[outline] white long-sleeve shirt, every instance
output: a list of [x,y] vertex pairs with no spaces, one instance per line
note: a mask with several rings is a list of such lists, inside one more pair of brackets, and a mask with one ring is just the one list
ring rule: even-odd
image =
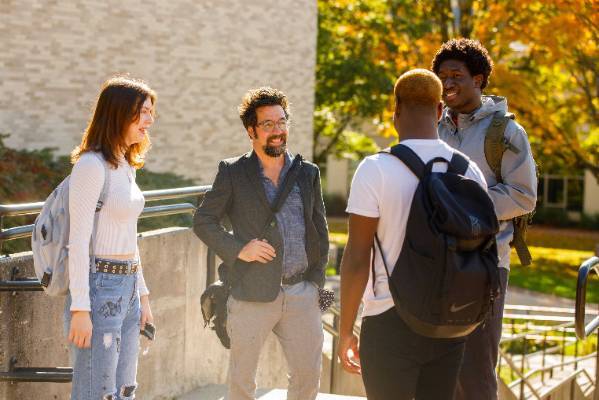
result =
[[[135,171],[123,157],[119,161],[119,166],[115,169],[111,167],[107,171],[102,161],[94,154],[88,152],[83,154],[73,167],[69,185],[69,204],[70,222],[69,245],[69,287],[72,298],[71,310],[90,311],[89,283],[90,261],[90,246],[96,206],[103,187],[106,173],[110,174],[106,197],[98,218],[94,247],[96,256],[134,254],[139,261],[139,251],[137,245],[137,221],[145,202],[143,195],[135,181]],[[138,286],[140,295],[149,294],[140,265],[137,275]]]

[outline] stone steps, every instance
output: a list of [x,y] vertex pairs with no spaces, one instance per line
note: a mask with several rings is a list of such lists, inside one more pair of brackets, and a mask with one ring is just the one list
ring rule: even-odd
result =
[[[218,385],[212,384],[200,388],[192,392],[178,398],[177,400],[224,400],[224,397],[226,389],[226,385]],[[282,389],[258,389],[256,397],[257,400],[286,400],[286,395],[287,391]],[[316,400],[366,400],[365,397],[348,396],[320,393],[319,393]]]

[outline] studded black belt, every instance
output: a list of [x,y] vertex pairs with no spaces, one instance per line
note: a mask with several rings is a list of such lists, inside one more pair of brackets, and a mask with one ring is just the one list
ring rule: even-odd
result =
[[139,263],[136,261],[127,261],[113,260],[99,259],[97,258],[95,263],[96,267],[96,272],[115,274],[119,274],[128,275],[137,273]]

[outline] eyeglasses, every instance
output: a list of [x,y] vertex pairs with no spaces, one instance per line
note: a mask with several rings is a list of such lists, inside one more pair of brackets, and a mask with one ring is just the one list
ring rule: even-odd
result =
[[257,126],[261,126],[263,130],[269,133],[270,133],[274,130],[275,126],[279,128],[279,130],[285,131],[288,129],[289,125],[289,121],[286,119],[280,119],[279,121],[275,122],[271,120],[267,120],[257,123]]

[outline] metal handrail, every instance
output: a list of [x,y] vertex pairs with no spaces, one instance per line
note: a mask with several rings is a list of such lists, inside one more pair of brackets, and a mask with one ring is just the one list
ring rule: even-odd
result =
[[[589,377],[588,373],[583,369],[579,369],[574,371],[567,376],[560,380],[557,384],[546,390],[541,393],[542,398],[551,399],[551,394],[557,393],[561,389],[567,385],[573,385],[578,376],[584,374]],[[573,394],[571,391],[570,397],[571,399]],[[572,391],[572,386],[570,386]]]
[[537,390],[534,387],[528,380],[524,378],[524,375],[515,364],[511,358],[500,348],[499,353],[502,359],[505,360],[508,365],[511,369],[520,379],[522,384],[526,385],[536,398],[539,400],[541,399],[541,397]]
[[[509,337],[503,337],[500,339],[500,343],[503,344],[521,339],[522,339],[530,335],[538,334],[540,333],[544,333],[545,329],[538,328]],[[557,325],[550,326],[555,330],[559,330],[573,326],[574,323],[570,322]]]
[[[22,367],[16,367],[17,360],[13,357],[10,362],[8,372],[0,371],[0,382],[55,382],[66,383],[72,380],[72,368]],[[44,204],[43,202],[8,205],[0,205],[0,251],[3,241],[29,237],[32,233],[34,225],[24,225],[6,229],[2,229],[3,217],[12,217],[39,214]],[[154,201],[203,196],[212,187],[206,185],[170,189],[143,191],[146,201]],[[191,202],[166,205],[145,207],[140,216],[142,218],[188,213],[194,212],[196,208]],[[35,278],[28,278],[14,279],[16,274],[13,268],[13,277],[7,281],[0,281],[0,292],[11,291],[43,291],[40,281]],[[207,258],[215,257],[213,253],[209,250]]]
[[579,269],[576,293],[575,316],[575,322],[576,334],[580,339],[584,339],[599,327],[599,316],[595,317],[590,323],[585,326],[586,291],[588,278],[591,271],[594,271],[599,277],[599,257],[591,257],[582,264]]
[[[324,314],[322,320],[323,330],[332,335],[332,344],[330,365],[329,388],[330,393],[336,393],[337,376],[339,372],[339,366],[337,360],[337,351],[340,334],[339,330],[340,316],[340,311],[339,306],[336,304],[330,307],[325,314],[332,314],[333,318],[333,323],[331,324],[324,320]],[[360,327],[356,322],[353,328],[354,334],[359,335],[360,331]]]
[[[523,375],[521,379],[527,379],[536,374],[558,368],[570,365],[579,363],[579,362],[594,358],[596,356],[596,352],[583,356],[560,363],[552,364],[548,366],[538,368],[530,370]],[[511,382],[509,386],[517,386],[520,382],[520,380],[516,380]]]
[[[594,331],[599,328],[599,316],[596,317],[585,326],[585,318],[586,296],[587,282],[591,271],[594,271],[599,277],[599,257],[591,257],[582,264],[579,269],[576,292],[575,315],[575,324],[576,334],[578,338],[583,339],[590,335]],[[594,400],[599,400],[599,352],[598,350],[595,366],[596,372],[594,392]]]
[[16,367],[17,363],[17,359],[13,356],[9,362],[8,372],[0,371],[0,382],[44,382],[67,383],[72,381],[73,368],[69,367]]
[[[146,201],[154,201],[203,196],[212,187],[209,185],[203,185],[170,189],[150,190],[142,192]],[[145,207],[139,218],[143,218],[179,214],[190,213],[195,210],[195,205],[188,203],[180,203],[178,204]],[[0,205],[0,218],[38,214],[42,209],[44,202]],[[0,229],[0,244],[4,241],[23,238],[30,237],[33,230],[33,224],[4,229]]]
[[[515,311],[511,313],[515,315],[515,312],[519,312],[525,315],[530,315],[531,312],[537,313],[550,314],[575,315],[575,308],[571,307],[558,307],[536,306],[526,305],[506,304],[504,308],[504,313]],[[598,309],[593,311],[587,311],[587,314],[599,314]]]

